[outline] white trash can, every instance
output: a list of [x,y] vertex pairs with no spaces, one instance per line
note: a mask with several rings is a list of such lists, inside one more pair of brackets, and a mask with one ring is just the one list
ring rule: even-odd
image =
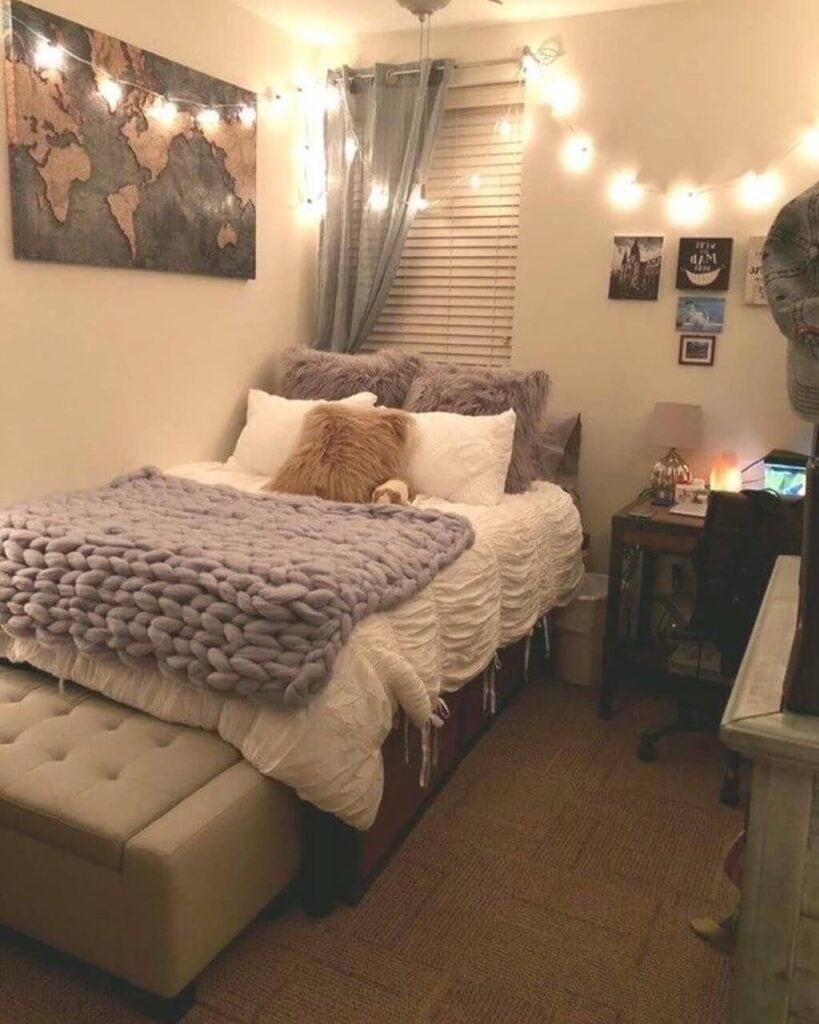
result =
[[587,573],[571,603],[554,614],[555,671],[558,678],[577,685],[594,686],[600,682],[602,671],[603,652],[608,586],[608,576],[600,573]]

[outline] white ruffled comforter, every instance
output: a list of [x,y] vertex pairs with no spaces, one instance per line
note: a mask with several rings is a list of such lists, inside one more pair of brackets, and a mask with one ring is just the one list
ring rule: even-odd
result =
[[[415,597],[389,612],[372,615],[359,624],[338,656],[330,683],[306,708],[296,711],[257,706],[243,699],[178,686],[156,672],[137,673],[119,663],[92,659],[70,650],[49,650],[32,641],[0,636],[0,653],[76,682],[163,719],[213,730],[242,753],[258,770],[294,788],[301,797],[361,830],[369,827],[377,814],[383,787],[381,747],[389,733],[398,705],[421,730],[428,730],[441,692],[456,690],[480,673],[493,658],[495,650],[525,637],[542,614],[568,601],[583,575],[580,518],[570,496],[554,485],[539,482],[525,495],[507,495],[497,507],[464,506],[427,498],[415,499],[418,506],[459,513],[470,519],[476,531],[476,544]],[[268,479],[238,471],[218,462],[177,467],[170,472],[205,483],[224,484],[251,491],[262,490]]]

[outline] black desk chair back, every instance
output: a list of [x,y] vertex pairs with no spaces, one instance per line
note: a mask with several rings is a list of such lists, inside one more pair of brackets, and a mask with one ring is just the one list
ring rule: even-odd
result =
[[757,617],[777,558],[782,555],[797,555],[801,552],[804,499],[783,497],[767,491],[745,491],[740,493],[716,492],[711,495],[697,566],[697,594],[690,625],[693,632],[715,643],[722,657],[724,675],[732,677],[737,673]]
[[[738,672],[777,558],[782,555],[801,553],[804,500],[784,497],[765,491],[745,491],[740,493],[715,492],[711,495],[699,553],[696,558],[696,597],[688,628],[677,632],[678,639],[704,644],[712,642],[721,656],[723,677],[730,682]],[[676,733],[717,729],[729,689],[710,683],[712,700],[703,701],[703,688],[683,685],[677,691],[678,712],[675,721],[664,727],[647,730],[640,738],[638,755],[642,761],[656,760],[656,744],[662,737]],[[732,755],[729,760],[722,792],[722,802],[735,806],[738,802],[738,759]]]

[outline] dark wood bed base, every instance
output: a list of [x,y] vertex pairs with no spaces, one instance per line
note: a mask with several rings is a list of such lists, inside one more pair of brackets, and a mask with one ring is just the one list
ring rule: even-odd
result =
[[[494,716],[485,695],[483,672],[459,691],[443,695],[451,713],[438,734],[438,758],[427,787],[420,787],[421,747],[416,730],[410,730],[409,763],[405,756],[403,713],[382,749],[385,773],[384,794],[378,815],[371,829],[362,833],[346,825],[334,816],[305,803],[303,807],[303,851],[301,884],[302,904],[310,916],[327,916],[338,902],[355,905],[483,732],[491,726]],[[527,643],[525,639],[498,652],[500,666],[495,673],[496,715],[516,696],[525,684],[525,660]],[[537,626],[533,636],[530,654],[531,666],[542,665],[546,654],[542,627]]]

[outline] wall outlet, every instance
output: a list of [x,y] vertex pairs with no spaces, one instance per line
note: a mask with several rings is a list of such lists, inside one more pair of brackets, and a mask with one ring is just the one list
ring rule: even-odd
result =
[[692,594],[694,587],[694,568],[688,560],[675,558],[666,556],[659,561],[655,583],[657,593],[670,596],[684,594]]
[[673,594],[677,594],[685,592],[688,588],[688,574],[684,565],[674,561],[671,565],[671,589]]

